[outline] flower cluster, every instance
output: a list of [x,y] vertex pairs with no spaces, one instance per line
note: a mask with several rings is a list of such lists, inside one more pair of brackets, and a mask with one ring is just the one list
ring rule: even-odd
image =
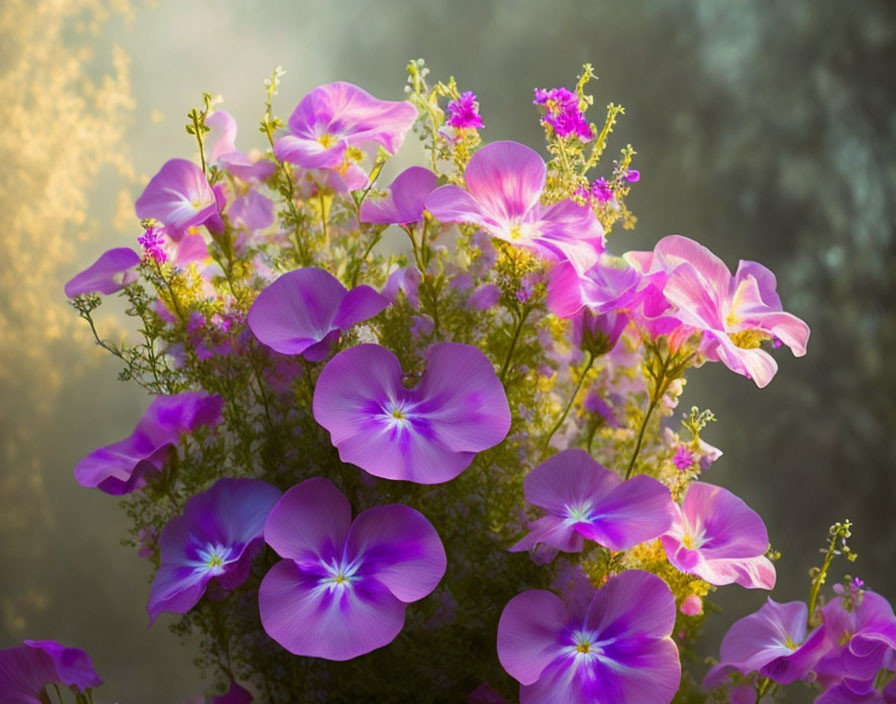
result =
[[[713,414],[692,409],[676,430],[674,419],[688,370],[716,360],[763,388],[777,373],[772,350],[784,344],[798,356],[806,353],[809,326],[783,309],[773,273],[756,262],[741,261],[735,274],[709,250],[684,236],[665,237],[650,251],[620,251],[613,228],[634,225],[624,198],[638,178],[629,148],[604,172],[599,161],[620,108],[611,105],[601,131],[587,121],[589,66],[575,89],[536,90],[550,158],[516,141],[479,142],[479,103],[453,81],[429,85],[421,61],[409,65],[408,100],[381,100],[346,82],[323,85],[303,96],[285,124],[272,111],[282,71],[269,79],[262,127],[266,151],[238,151],[236,122],[209,97],[189,115],[200,163],[176,157],[162,165],[136,202],[141,251],[114,249],[68,283],[66,292],[101,344],[154,399],[130,437],[90,453],[74,470],[79,483],[124,497],[136,544],[156,568],[146,604],[151,620],[173,613],[175,632],[203,634],[202,663],[217,682],[209,701],[475,701],[667,703],[697,697],[693,676],[682,669],[705,618],[704,600],[719,586],[772,590],[776,576],[764,521],[742,499],[702,477],[722,453],[700,436]],[[823,703],[892,695],[880,674],[896,668],[896,620],[883,597],[857,587],[816,608],[830,558],[813,579],[811,606],[773,603],[733,626],[705,683],[735,697],[761,697],[774,686],[811,678]],[[115,291],[125,298],[144,338],[132,346],[100,337],[91,313]],[[383,187],[382,175],[413,127],[429,152],[428,165],[408,167]],[[406,236],[406,247],[387,246],[389,232]],[[40,684],[66,680],[48,669]]]

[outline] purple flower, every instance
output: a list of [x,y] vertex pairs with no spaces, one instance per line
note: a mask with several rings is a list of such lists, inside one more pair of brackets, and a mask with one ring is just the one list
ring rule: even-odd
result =
[[388,305],[388,299],[368,286],[360,286],[349,291],[331,274],[319,268],[304,268],[284,274],[262,291],[252,305],[248,314],[248,325],[259,341],[281,354],[294,355],[302,354],[308,360],[317,362],[326,358],[341,332],[350,328],[357,323],[377,315]]
[[876,675],[884,665],[889,651],[896,649],[896,618],[890,605],[885,598],[875,592],[866,590],[858,592],[856,596],[842,596],[835,598],[822,608],[825,652],[815,667],[819,682],[827,687],[842,683],[850,692],[863,693],[872,689]]
[[467,299],[467,304],[471,310],[486,310],[495,306],[499,302],[501,293],[499,288],[493,284],[484,284],[473,291]]
[[531,590],[514,597],[504,609],[499,622],[497,644],[499,660],[506,671],[521,683],[520,704],[588,704],[592,702],[612,702],[618,704],[668,704],[678,689],[681,671],[677,647],[670,636],[676,617],[675,599],[665,582],[657,576],[638,570],[631,570],[610,578],[602,589],[591,591],[590,598],[574,600],[567,605],[555,594],[542,590]]
[[541,120],[542,125],[551,129],[558,137],[563,138],[574,136],[584,142],[589,141],[593,136],[592,130],[579,106],[579,98],[577,94],[564,87],[547,90],[535,89],[535,97],[533,104],[545,107],[545,113]]
[[74,469],[75,478],[82,486],[99,489],[109,494],[118,495],[132,492],[146,483],[146,475],[160,471],[182,436],[204,425],[214,426],[218,423],[224,401],[221,397],[200,392],[186,392],[172,396],[156,396],[130,436],[123,440],[95,450],[78,462]]
[[570,263],[564,262],[557,265],[551,271],[548,286],[548,306],[555,315],[569,319],[586,307],[594,313],[609,313],[617,310],[632,308],[638,301],[643,277],[639,271],[627,263],[623,258],[603,253],[596,264],[580,275]]
[[[400,147],[406,133],[415,122],[417,110],[408,101],[383,101],[375,98],[357,86],[344,82],[335,82],[320,86],[309,93],[302,99],[290,117],[288,124],[290,134],[279,139],[274,146],[275,156],[281,160],[296,164],[307,169],[333,169],[345,175],[352,162],[351,148],[362,149],[373,144],[382,145],[389,153],[395,153]],[[363,187],[367,181],[364,176],[364,183],[351,183],[355,187]]]
[[166,225],[175,239],[189,227],[203,224],[218,215],[218,204],[214,193],[201,169],[191,161],[183,159],[173,159],[166,162],[161,169],[150,181],[136,202],[135,208],[137,216],[142,219],[152,218]]
[[163,228],[153,226],[146,229],[142,235],[138,236],[137,240],[143,249],[145,256],[150,258],[161,264],[167,261],[168,255],[165,249],[165,238],[161,231]]
[[630,319],[627,314],[615,311],[604,314],[594,314],[588,309],[584,309],[573,317],[572,342],[583,350],[588,351],[597,356],[606,354],[614,349],[618,341],[629,324]]
[[760,516],[735,495],[723,488],[702,482],[694,482],[689,486],[682,505],[673,504],[675,517],[671,528],[661,539],[668,558],[675,567],[685,573],[694,574],[709,583],[718,586],[736,583],[747,588],[761,588],[770,590],[774,587],[776,576],[774,565],[764,556],[769,544],[766,528]]
[[625,179],[629,182],[638,182],[640,179],[640,171],[633,169],[629,169],[625,175]]
[[428,348],[426,370],[418,386],[409,390],[402,382],[403,373],[399,360],[388,350],[375,344],[363,344],[340,352],[328,363],[319,376],[313,399],[314,418],[328,431],[342,461],[355,464],[374,476],[431,484],[444,482],[454,478],[470,465],[476,454],[501,442],[509,430],[511,418],[504,390],[491,363],[477,347],[456,343],[439,343]]
[[249,155],[236,149],[235,142],[237,131],[237,125],[235,119],[226,111],[219,110],[206,117],[205,122],[212,130],[207,140],[212,146],[208,157],[210,162],[220,165],[224,169],[238,178],[245,180],[253,180],[263,181],[273,174],[277,167],[274,163],[260,158],[253,158]]
[[236,197],[228,210],[228,214],[234,222],[244,226],[250,233],[270,227],[275,222],[273,201],[255,190],[249,190],[246,194]]
[[673,458],[673,463],[678,469],[683,471],[688,469],[694,465],[694,456],[685,444],[680,444],[677,448],[676,452]]
[[455,185],[446,185],[436,189],[427,199],[425,208],[441,221],[477,224],[494,237],[532,250],[551,261],[569,261],[578,272],[584,272],[593,265],[604,248],[603,231],[592,210],[568,199],[549,206],[542,206],[539,201],[545,185],[546,167],[538,153],[523,144],[502,140],[481,148],[470,160],[465,171],[466,191]]
[[592,185],[590,193],[593,198],[600,202],[610,202],[614,197],[612,189],[609,183],[603,178],[598,178]]
[[265,540],[284,559],[272,567],[259,587],[259,605],[262,624],[268,635],[293,654],[345,661],[389,644],[404,626],[406,605],[432,593],[446,570],[446,554],[436,531],[425,517],[410,507],[396,504],[375,507],[362,512],[352,522],[351,507],[344,495],[326,478],[311,478],[287,491],[271,512],[264,529]]
[[97,261],[85,270],[75,276],[66,283],[64,289],[65,295],[69,298],[91,293],[111,294],[127,286],[138,278],[136,268],[140,261],[140,256],[130,248],[114,248],[101,255]]
[[54,641],[40,641],[26,640],[21,646],[0,650],[0,701],[4,704],[43,704],[48,701],[45,688],[51,684],[68,686],[82,692],[99,686],[104,682],[96,673],[89,655],[81,649],[65,647]]
[[162,611],[185,613],[194,607],[205,593],[208,583],[214,579],[221,588],[229,590],[239,587],[248,576],[252,560],[263,546],[264,524],[271,510],[281,496],[280,490],[264,481],[242,478],[225,478],[219,480],[209,489],[190,498],[186,503],[183,514],[172,519],[164,526],[159,540],[161,563],[151,585],[147,608],[151,624]]
[[704,686],[710,688],[720,685],[728,673],[736,671],[746,674],[754,672],[785,685],[807,677],[821,654],[824,641],[821,628],[807,633],[808,614],[806,603],[796,601],[780,604],[769,598],[759,611],[743,618],[733,624],[725,636],[721,646],[720,663],[711,669],[704,680]]
[[403,292],[408,302],[413,308],[417,307],[419,301],[418,290],[421,279],[419,270],[415,267],[403,267],[391,273],[388,278],[381,292],[387,299],[390,303],[394,303],[398,296],[399,292]]
[[534,522],[530,533],[509,550],[516,552],[529,549],[539,542],[567,552],[581,552],[586,538],[614,551],[627,550],[635,545],[658,537],[670,527],[672,519],[671,499],[668,488],[655,479],[641,475],[624,482],[615,474],[598,463],[583,449],[569,449],[552,456],[530,472],[524,480],[525,497],[528,502],[546,510],[548,514]]
[[399,174],[388,187],[389,193],[385,198],[375,201],[368,198],[362,204],[360,210],[360,221],[369,223],[406,225],[422,220],[426,197],[437,187],[438,177],[426,168],[413,165]]
[[481,129],[485,126],[479,113],[479,105],[476,96],[473,92],[467,91],[462,94],[458,99],[451,100],[447,105],[448,119],[445,125],[457,129]]

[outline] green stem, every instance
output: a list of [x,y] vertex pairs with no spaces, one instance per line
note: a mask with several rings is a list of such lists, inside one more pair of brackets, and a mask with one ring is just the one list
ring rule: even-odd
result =
[[562,425],[569,413],[575,400],[578,395],[589,372],[595,360],[594,354],[588,351],[588,358],[586,363],[580,374],[580,377],[573,392],[570,397],[562,413],[550,430],[543,442],[543,446],[546,450],[553,436]]
[[531,310],[529,307],[524,307],[523,311],[519,318],[512,337],[509,349],[503,363],[499,376],[503,385],[510,366],[511,361],[525,321]]
[[762,698],[766,693],[771,683],[770,679],[766,677],[761,680],[757,689],[756,704],[759,704]]
[[639,432],[634,450],[630,462],[626,471],[625,478],[627,480],[631,477],[637,458],[641,448],[645,431],[650,418],[658,403],[658,399],[652,398],[649,406],[644,416]]
[[812,582],[808,607],[808,618],[811,625],[814,616],[819,592],[822,585],[826,580],[826,576],[832,562],[837,544],[835,535],[829,542],[829,547],[827,552],[821,569]]

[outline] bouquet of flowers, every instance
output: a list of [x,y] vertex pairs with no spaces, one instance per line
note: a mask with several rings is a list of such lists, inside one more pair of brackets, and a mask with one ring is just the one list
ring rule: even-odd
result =
[[[121,361],[121,378],[138,384],[154,397],[130,436],[89,453],[73,470],[78,483],[119,497],[133,525],[128,542],[156,567],[146,602],[150,623],[163,613],[179,615],[171,629],[202,636],[200,666],[214,680],[205,702],[469,702],[580,703],[758,702],[801,680],[821,703],[896,701],[896,617],[887,601],[853,577],[823,593],[834,556],[849,556],[850,522],[832,526],[823,563],[812,573],[807,603],[772,601],[732,626],[702,684],[681,665],[689,662],[717,587],[773,590],[776,574],[765,524],[743,500],[704,477],[721,453],[702,437],[713,413],[679,406],[688,370],[716,361],[764,388],[776,374],[774,347],[805,355],[810,328],[783,308],[771,270],[743,259],[734,273],[708,249],[684,236],[664,236],[651,251],[623,251],[621,232],[636,225],[625,199],[640,176],[628,145],[607,165],[607,143],[623,108],[611,103],[601,122],[589,121],[591,66],[586,66],[574,87],[534,91],[549,158],[516,141],[483,142],[479,102],[452,80],[432,84],[422,60],[408,65],[407,100],[380,100],[348,82],[325,84],[303,96],[285,124],[272,111],[283,71],[266,80],[262,151],[240,151],[235,120],[209,94],[187,117],[199,158],[167,160],[136,201],[139,249],[113,248],[66,284],[65,292],[102,347]],[[0,651],[0,702],[45,702],[68,686],[79,704],[101,683],[86,653],[48,640]],[[139,331],[135,342],[115,343],[101,336],[93,315],[106,295],[121,295]],[[411,130],[421,138],[427,162],[383,178]]]

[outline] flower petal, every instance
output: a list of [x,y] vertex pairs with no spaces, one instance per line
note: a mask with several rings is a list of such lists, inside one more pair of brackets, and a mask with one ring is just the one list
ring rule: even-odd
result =
[[137,279],[136,267],[140,264],[140,256],[130,248],[115,248],[103,253],[92,265],[69,280],[65,285],[65,295],[69,298],[91,293],[110,294],[123,288]]
[[567,619],[566,608],[560,598],[547,590],[529,590],[512,598],[503,610],[498,624],[497,647],[499,660],[506,671],[523,685],[530,685],[538,681],[543,672],[560,653],[558,634]]
[[499,141],[483,147],[472,156],[465,170],[465,179],[467,190],[488,216],[499,221],[506,221],[523,216],[537,204],[545,184],[546,172],[545,163],[539,154],[525,145],[511,141]]
[[374,507],[359,514],[352,525],[347,538],[346,551],[348,561],[361,560],[363,573],[372,577],[384,585],[401,601],[407,603],[419,600],[432,592],[444,576],[447,560],[442,543],[434,527],[421,513],[407,506],[394,504]]

